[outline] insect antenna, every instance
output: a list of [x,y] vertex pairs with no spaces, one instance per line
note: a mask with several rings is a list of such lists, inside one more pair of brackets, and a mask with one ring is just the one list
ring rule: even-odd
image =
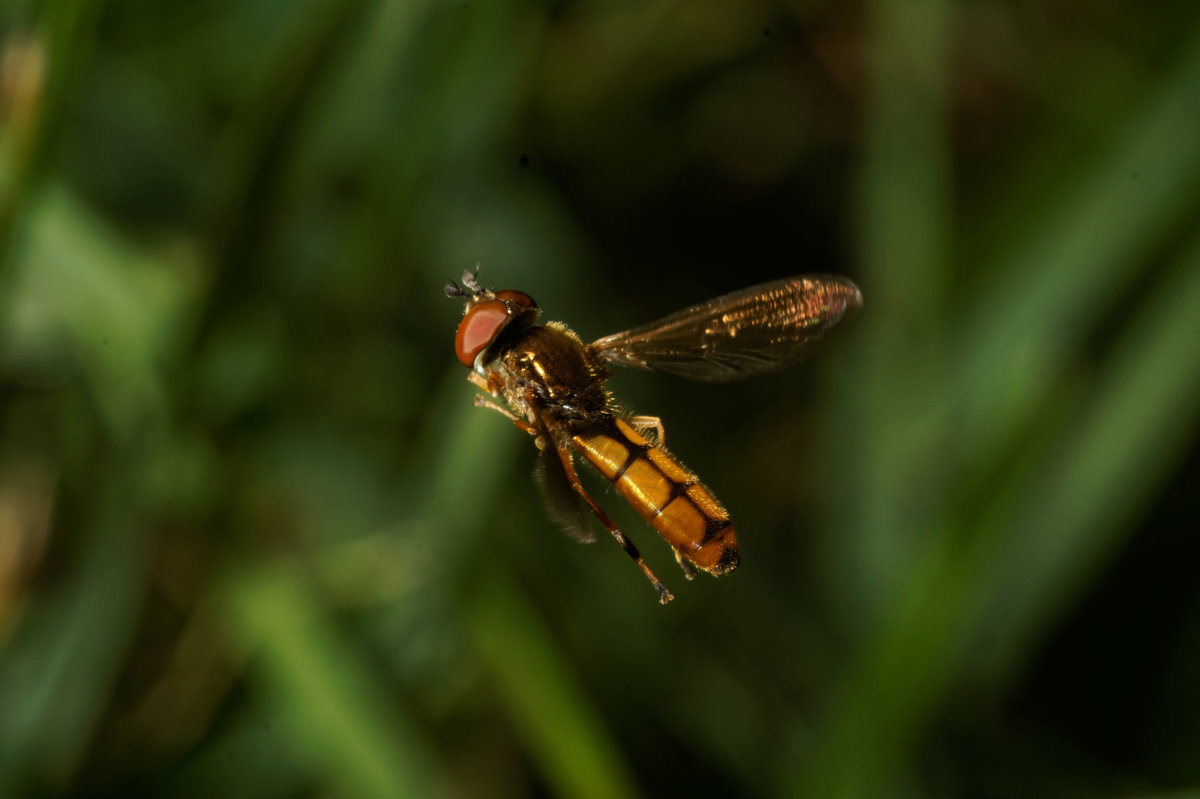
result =
[[463,286],[474,293],[482,292],[483,290],[477,279],[477,275],[479,270],[479,264],[477,264],[474,271],[464,270],[462,274],[461,279]]
[[444,286],[444,293],[448,298],[470,297],[482,292],[483,290],[477,279],[479,265],[477,264],[474,271],[468,270],[463,271],[460,279],[462,283],[462,288],[453,280],[448,281]]

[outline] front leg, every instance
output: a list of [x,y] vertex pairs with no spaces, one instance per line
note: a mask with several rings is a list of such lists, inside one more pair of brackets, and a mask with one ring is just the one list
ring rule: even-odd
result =
[[517,417],[507,409],[481,395],[476,395],[474,403],[476,407],[483,407],[496,411],[510,420],[518,428],[532,436],[537,437],[539,434],[537,429],[529,423]]
[[490,371],[486,378],[472,369],[468,375],[468,381],[472,383],[479,388],[494,396],[498,395],[503,387],[502,381],[499,375],[494,371]]
[[[478,407],[483,407],[496,411],[508,419],[519,429],[533,437],[538,449],[545,449],[546,441],[537,427],[520,418],[504,407],[482,395],[476,395],[474,404]],[[486,378],[473,370],[468,375],[468,381],[494,396],[499,396],[503,387],[502,381],[499,375],[494,371],[489,372]]]

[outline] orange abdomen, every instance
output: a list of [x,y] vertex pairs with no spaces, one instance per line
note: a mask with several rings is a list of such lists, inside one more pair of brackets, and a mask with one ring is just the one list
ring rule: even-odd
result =
[[724,574],[735,569],[739,561],[736,536],[728,513],[694,474],[660,448],[649,442],[621,419],[614,419],[611,425],[574,436],[573,441],[585,458],[617,487],[622,495],[680,555],[699,568],[714,575]]

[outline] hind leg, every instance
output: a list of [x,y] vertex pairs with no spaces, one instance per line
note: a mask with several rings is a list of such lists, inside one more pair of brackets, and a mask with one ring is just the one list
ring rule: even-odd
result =
[[620,530],[618,526],[587,492],[579,479],[570,451],[564,443],[555,441],[555,447],[570,485],[583,499],[593,513],[613,536],[628,555],[636,562],[658,593],[660,604],[666,604],[674,597],[644,561],[634,543]]

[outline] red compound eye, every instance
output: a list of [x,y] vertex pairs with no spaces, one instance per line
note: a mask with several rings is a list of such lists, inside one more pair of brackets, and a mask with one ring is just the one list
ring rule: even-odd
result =
[[496,299],[510,301],[524,307],[537,307],[536,302],[526,293],[516,290],[502,290],[495,293]]
[[474,305],[467,311],[458,328],[455,345],[455,350],[458,358],[465,366],[472,367],[476,358],[496,337],[508,320],[508,309],[502,300],[491,300]]

